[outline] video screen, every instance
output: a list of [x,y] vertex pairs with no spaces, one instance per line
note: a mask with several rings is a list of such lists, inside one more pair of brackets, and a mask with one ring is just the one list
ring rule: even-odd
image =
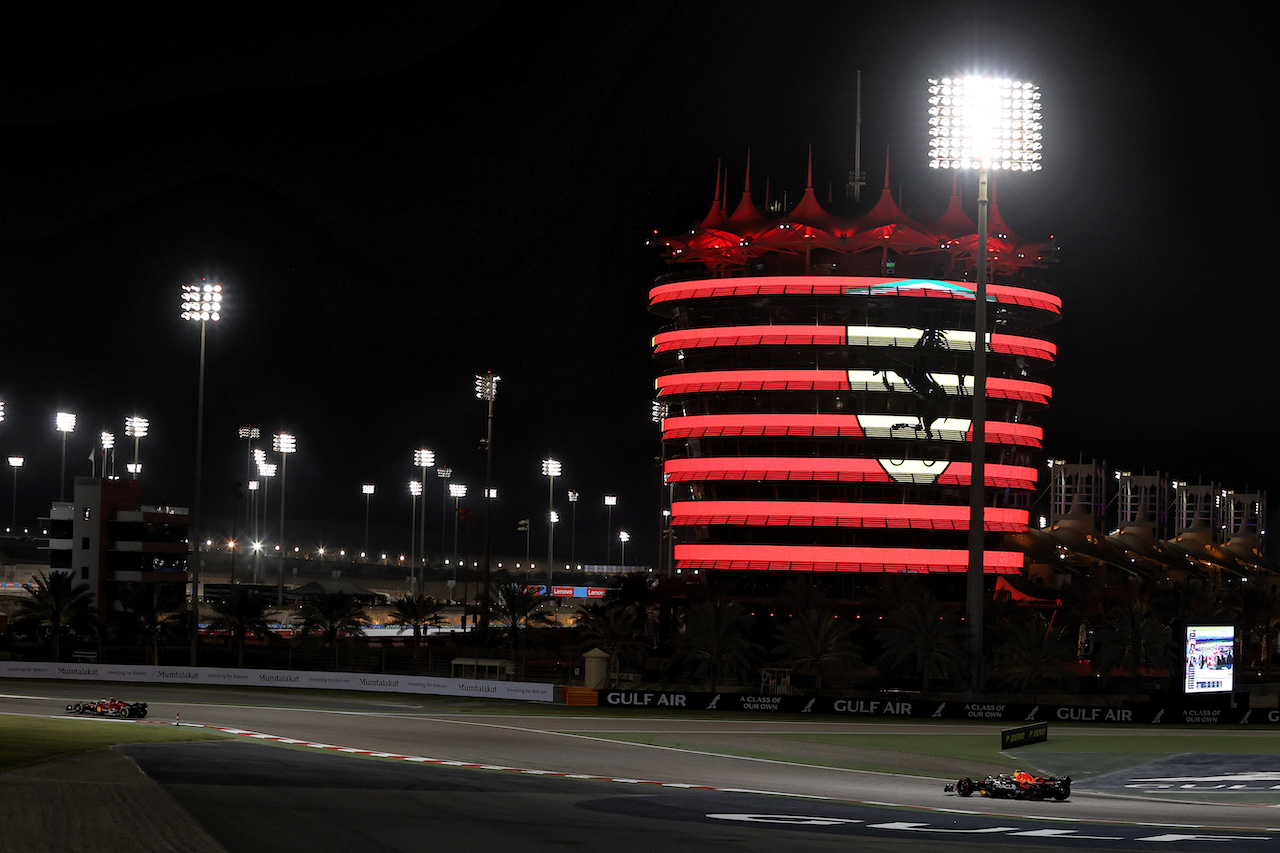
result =
[[1229,626],[1190,626],[1186,627],[1185,676],[1184,694],[1231,692],[1233,687],[1235,628]]

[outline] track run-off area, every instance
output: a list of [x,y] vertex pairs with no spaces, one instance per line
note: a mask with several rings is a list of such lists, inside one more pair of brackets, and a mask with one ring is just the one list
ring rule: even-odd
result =
[[[209,688],[0,681],[0,714],[66,718],[65,704],[104,694],[149,703],[149,717],[139,722],[78,718],[83,725],[196,727],[226,736],[214,742],[119,747],[229,851],[280,849],[282,829],[311,850],[350,849],[350,844],[375,838],[382,849],[419,849],[422,831],[468,843],[480,838],[525,849],[579,842],[646,852],[659,843],[671,849],[775,850],[786,843],[814,850],[846,848],[852,837],[867,850],[949,849],[997,845],[1012,850],[1102,849],[1267,850],[1280,846],[1280,756],[1250,746],[1277,737],[1271,730],[1216,727],[1186,733],[1188,749],[1199,734],[1235,742],[1211,758],[1168,750],[1181,731],[1163,727],[1054,726],[1048,743],[1001,754],[998,724],[850,720],[813,717],[670,715],[404,696]],[[942,792],[947,781],[1015,767],[1074,775],[1086,764],[1095,772],[1076,778],[1070,800],[1038,802],[964,798]],[[1114,745],[1145,738],[1165,739],[1152,753],[1117,760]],[[990,754],[977,763],[950,747],[978,735],[990,743]],[[1088,753],[1055,752],[1055,737],[1089,740]],[[348,834],[353,820],[362,834]]]

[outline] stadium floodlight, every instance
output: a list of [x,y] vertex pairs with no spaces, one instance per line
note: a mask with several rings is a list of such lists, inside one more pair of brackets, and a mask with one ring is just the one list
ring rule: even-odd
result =
[[976,700],[984,690],[983,636],[985,480],[985,441],[988,331],[987,314],[989,171],[1040,171],[1042,131],[1039,88],[1030,82],[979,76],[955,76],[929,80],[930,167],[942,169],[969,169],[978,171],[978,228],[974,288],[975,306],[968,553],[966,581],[966,619],[969,629],[970,679],[967,697]]
[[361,488],[362,492],[366,500],[366,509],[364,531],[364,552],[368,553],[369,508],[371,499],[376,489],[375,484],[363,484]]
[[283,607],[283,590],[285,527],[285,497],[287,478],[287,457],[296,451],[296,436],[285,432],[273,435],[273,450],[281,454],[280,473],[281,477],[280,498],[280,514],[279,535],[280,563],[278,567],[277,607]]
[[[491,486],[493,469],[493,440],[494,402],[496,398],[498,383],[502,378],[490,372],[475,375],[476,397],[487,402],[487,433],[482,443],[486,456],[486,466],[484,494],[485,502],[484,528],[483,532],[484,540],[481,596],[486,603],[490,600],[491,590],[491,571],[492,503],[495,491]],[[483,632],[489,628],[489,610],[487,606],[481,610],[478,625]]]
[[16,534],[17,481],[18,483],[18,470],[25,465],[25,457],[18,455],[8,456],[8,464],[13,470],[13,493],[10,532]]
[[55,418],[55,428],[63,434],[62,447],[59,502],[65,501],[65,477],[67,436],[74,431],[76,423],[76,414],[66,412],[57,412]]
[[129,469],[135,480],[141,470],[139,462],[139,440],[147,435],[149,427],[149,422],[147,418],[136,416],[125,417],[125,435],[134,439],[134,455],[133,462]]
[[1041,169],[1042,130],[1039,88],[1030,82],[977,76],[931,78],[929,87],[930,145],[930,167],[946,169],[990,169],[1020,171],[1037,171]]

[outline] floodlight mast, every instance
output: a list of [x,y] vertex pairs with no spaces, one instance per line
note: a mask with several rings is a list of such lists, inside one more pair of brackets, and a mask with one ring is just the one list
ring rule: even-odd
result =
[[972,169],[978,171],[978,238],[976,259],[970,501],[966,593],[966,618],[969,629],[970,673],[968,699],[980,698],[986,686],[983,641],[985,482],[985,440],[988,330],[987,326],[988,188],[990,170],[1039,171],[1042,145],[1038,87],[1028,82],[973,76],[930,79],[930,167],[944,169]]
[[498,383],[501,377],[490,372],[475,375],[476,397],[487,402],[487,433],[483,443],[486,455],[484,538],[484,545],[482,577],[482,602],[478,626],[483,633],[489,626],[489,608],[491,576],[490,570],[491,558],[491,536],[492,528],[491,519],[493,492],[491,487],[494,402],[496,398]]

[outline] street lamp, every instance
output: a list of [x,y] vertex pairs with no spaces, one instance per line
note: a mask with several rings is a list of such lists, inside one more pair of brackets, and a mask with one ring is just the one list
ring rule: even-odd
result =
[[[410,565],[410,594],[416,594],[417,590],[416,571],[416,537],[418,522],[416,506],[417,500],[423,493],[423,483],[412,479],[407,485],[411,496],[411,542]],[[425,541],[423,545],[425,550]]]
[[10,531],[12,532],[16,531],[17,482],[18,476],[18,471],[25,463],[25,458],[22,456],[14,455],[8,457],[8,464],[13,470],[13,501]]
[[550,585],[554,568],[554,526],[556,519],[554,504],[554,479],[562,474],[562,466],[560,462],[552,458],[542,460],[542,475],[549,477],[549,508],[548,525],[549,529],[548,550],[548,584]]
[[76,423],[76,415],[72,413],[58,412],[55,417],[55,429],[63,433],[62,446],[59,502],[63,502],[65,498],[65,471],[67,438],[68,434],[74,431]]
[[496,398],[498,383],[502,378],[488,371],[485,375],[475,375],[475,387],[476,397],[487,402],[487,432],[483,444],[486,455],[484,536],[484,546],[482,576],[482,600],[486,606],[481,607],[479,626],[482,631],[488,628],[489,618],[490,575],[492,491],[491,487],[494,402]]
[[966,598],[966,617],[969,627],[970,674],[969,697],[976,700],[984,690],[983,630],[985,485],[986,353],[989,342],[987,331],[988,184],[990,170],[1040,171],[1042,129],[1038,87],[1028,82],[969,76],[930,79],[930,167],[942,169],[970,169],[978,171],[978,233],[975,286],[974,355],[972,406],[971,473]]
[[364,531],[364,550],[367,554],[368,548],[369,509],[372,495],[375,493],[375,484],[363,484],[361,488],[366,500],[366,511]]
[[621,567],[625,570],[625,544],[629,541],[630,537],[629,533],[624,530],[620,530],[618,535],[621,545]]
[[612,539],[611,516],[613,507],[617,504],[617,495],[604,495],[604,502],[607,512],[606,537],[607,550],[606,559],[606,565],[611,564],[611,549]]
[[283,606],[283,584],[285,528],[285,495],[287,479],[287,457],[296,451],[296,437],[288,433],[282,432],[273,436],[273,450],[281,454],[280,472],[281,476],[279,541],[280,549],[280,563],[278,570],[277,608]]
[[142,469],[138,458],[139,440],[148,434],[149,422],[147,418],[135,416],[125,418],[125,435],[134,439],[134,458],[129,470],[135,480]]
[[[200,508],[202,461],[203,419],[206,331],[207,323],[219,321],[222,297],[222,286],[202,280],[200,284],[181,285],[181,318],[186,321],[200,323],[200,341],[194,491],[190,520],[193,544],[199,541]],[[196,666],[199,634],[198,601],[200,562],[197,545],[192,576],[191,618],[190,635],[190,666]]]

